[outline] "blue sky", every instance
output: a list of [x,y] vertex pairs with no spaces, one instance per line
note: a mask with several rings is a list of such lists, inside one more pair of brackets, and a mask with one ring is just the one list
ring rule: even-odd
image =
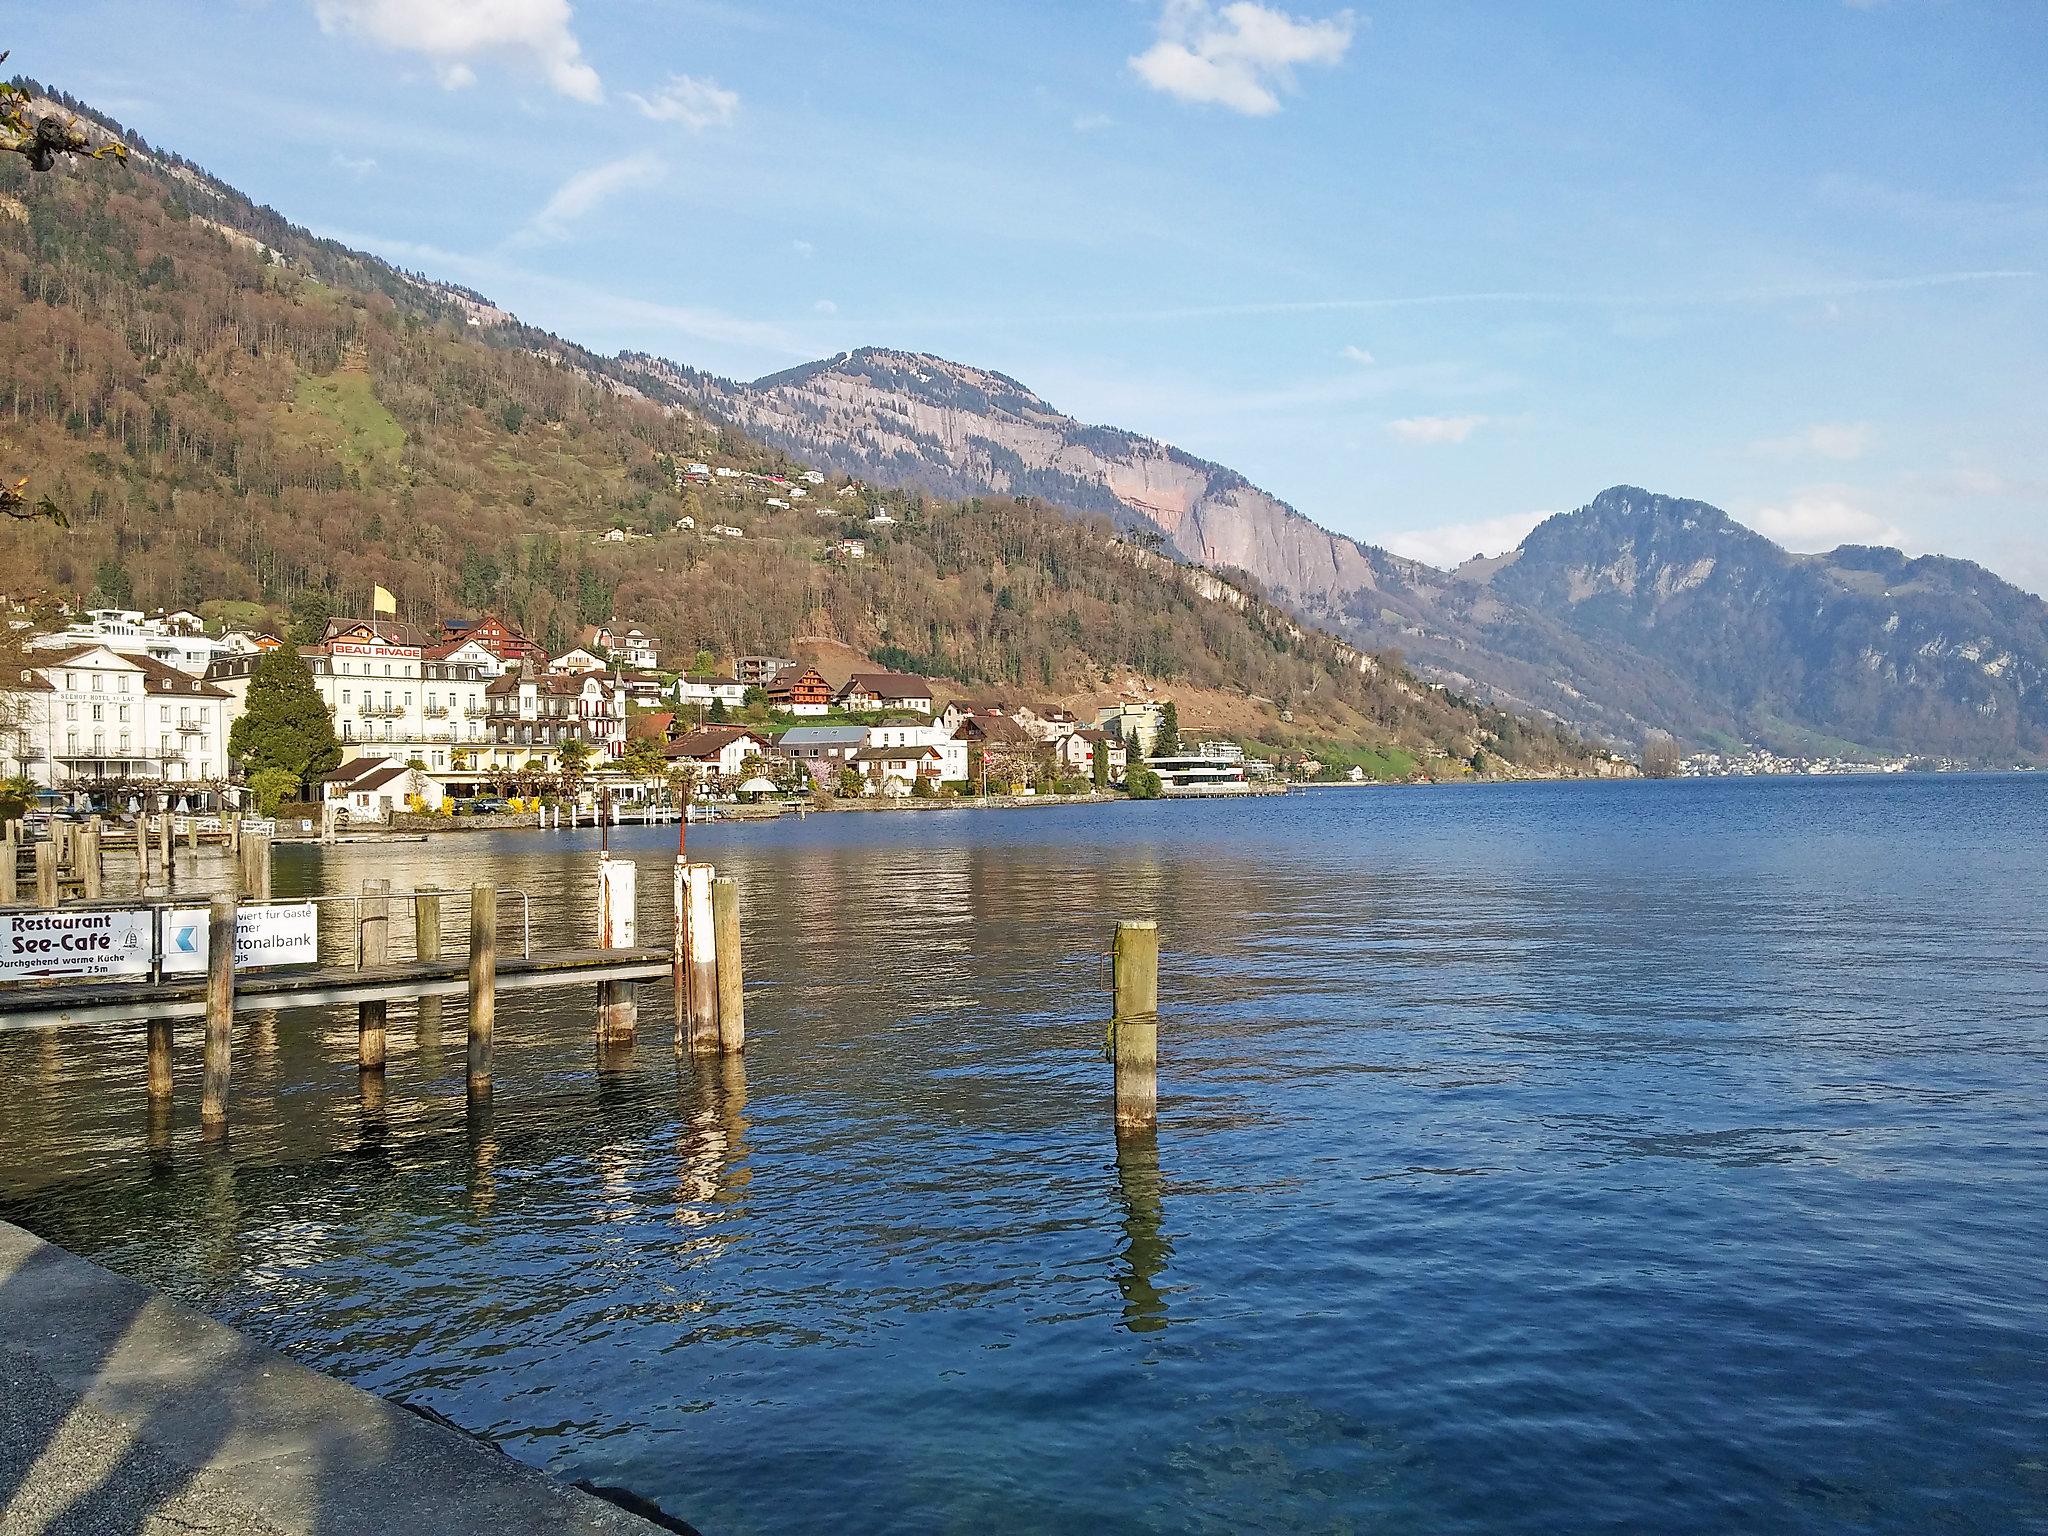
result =
[[1406,0],[1341,9],[1312,0],[976,0],[969,4],[771,0],[75,0],[10,16],[11,66],[75,92],[311,227],[481,290],[526,318],[598,349],[640,348],[744,378],[864,343],[925,350],[1011,373],[1072,414],[1149,433],[1235,467],[1330,527],[1440,562],[1507,546],[1538,518],[1623,482],[1713,501],[1796,549],[1875,541],[1975,558],[2040,592],[2048,588],[2048,5],[2035,0],[1658,0]]

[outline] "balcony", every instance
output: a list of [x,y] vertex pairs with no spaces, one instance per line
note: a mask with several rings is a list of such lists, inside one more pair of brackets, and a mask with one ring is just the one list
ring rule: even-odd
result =
[[426,719],[439,719],[447,717],[450,712],[450,707],[446,705],[427,705],[423,712]]

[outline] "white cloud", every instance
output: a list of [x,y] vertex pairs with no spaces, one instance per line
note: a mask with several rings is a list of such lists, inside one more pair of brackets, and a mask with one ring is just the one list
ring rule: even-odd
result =
[[1129,60],[1130,67],[1151,87],[1188,102],[1217,105],[1248,116],[1268,116],[1280,110],[1280,92],[1292,89],[1294,69],[1308,65],[1334,66],[1344,58],[1355,35],[1355,17],[1347,10],[1323,19],[1298,18],[1251,0],[1234,0],[1217,8],[1207,0],[1166,0],[1157,24],[1158,39],[1151,48]]
[[1800,552],[1824,552],[1845,544],[1872,545],[1906,548],[1912,541],[1909,535],[1883,517],[1857,505],[1847,487],[1828,485],[1802,488],[1777,505],[1759,507],[1742,515],[1742,521],[1788,549]]
[[829,316],[837,314],[838,307],[835,302],[828,299],[819,299],[814,303],[813,308],[819,314]]
[[584,58],[574,31],[569,0],[312,0],[314,12],[324,32],[352,34],[392,50],[423,55],[433,64],[443,88],[460,89],[476,83],[472,61],[483,56],[519,57],[539,68],[557,93],[592,104],[604,100],[600,77]]
[[1490,418],[1482,415],[1459,416],[1421,416],[1392,420],[1387,425],[1387,430],[1398,439],[1412,444],[1431,445],[1463,443]]
[[576,224],[619,193],[658,182],[666,172],[661,160],[644,152],[576,172],[562,184],[516,238],[518,243],[543,243],[568,239]]
[[1355,345],[1346,345],[1339,352],[1340,358],[1362,366],[1369,366],[1375,363],[1375,357],[1368,351]]
[[1071,122],[1072,131],[1078,134],[1087,134],[1103,130],[1113,126],[1115,121],[1111,116],[1098,112],[1087,112],[1076,115]]
[[800,238],[791,240],[791,251],[799,257],[810,258],[815,254],[815,245],[810,241]]
[[1752,445],[1752,452],[1775,457],[1817,457],[1840,461],[1850,461],[1860,458],[1868,451],[1875,437],[1874,427],[1867,423],[1815,424],[1788,436],[1762,439]]
[[333,165],[360,180],[366,178],[377,170],[378,164],[375,158],[350,156],[337,149],[330,157]]
[[1538,511],[1443,525],[1389,535],[1379,541],[1392,553],[1449,570],[1476,556],[1495,556],[1517,547],[1530,531],[1554,513]]
[[628,97],[643,115],[658,121],[678,122],[694,131],[729,125],[736,117],[740,102],[738,92],[718,86],[715,81],[683,75],[671,75],[666,85],[650,98],[628,92]]

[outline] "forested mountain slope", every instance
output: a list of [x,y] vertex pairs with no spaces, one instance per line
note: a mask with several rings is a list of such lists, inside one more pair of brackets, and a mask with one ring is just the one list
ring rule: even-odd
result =
[[[12,156],[0,182],[0,474],[25,475],[71,514],[69,527],[10,521],[0,528],[5,590],[185,607],[225,598],[277,611],[359,611],[373,582],[396,593],[402,617],[430,626],[447,614],[494,608],[551,647],[564,647],[580,624],[624,614],[655,629],[673,654],[775,651],[808,634],[888,653],[941,675],[1072,696],[1142,678],[1248,698],[1268,739],[1379,741],[1463,761],[1481,752],[1543,769],[1591,763],[1576,741],[1463,703],[1295,622],[1256,593],[1145,555],[1099,518],[1073,519],[1026,500],[949,501],[824,485],[808,504],[746,480],[694,484],[680,471],[692,460],[763,471],[794,468],[781,452],[638,389],[623,366],[521,324],[477,295],[416,277],[298,229],[191,166],[131,138],[132,159],[32,174]],[[831,559],[831,545],[851,535],[866,540],[865,559]],[[886,504],[894,526],[867,521]]]

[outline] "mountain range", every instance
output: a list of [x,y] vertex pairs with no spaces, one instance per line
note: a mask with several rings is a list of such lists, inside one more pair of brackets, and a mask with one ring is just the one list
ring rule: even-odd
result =
[[867,347],[743,384],[637,353],[618,359],[626,374],[660,397],[685,400],[789,453],[865,479],[947,495],[998,494],[1034,498],[1078,512],[1100,513],[1184,560],[1229,574],[1366,650],[1398,650],[1422,675],[1508,708],[1538,712],[1610,740],[1634,744],[1657,732],[1724,750],[1751,743],[1789,752],[1942,755],[1998,762],[2042,759],[2048,746],[2048,604],[1971,563],[1850,546],[1818,556],[1793,555],[1709,505],[1618,486],[1536,528],[1516,551],[1445,572],[1329,531],[1230,469],[1134,432],[1079,423],[1009,376],[923,354]]

